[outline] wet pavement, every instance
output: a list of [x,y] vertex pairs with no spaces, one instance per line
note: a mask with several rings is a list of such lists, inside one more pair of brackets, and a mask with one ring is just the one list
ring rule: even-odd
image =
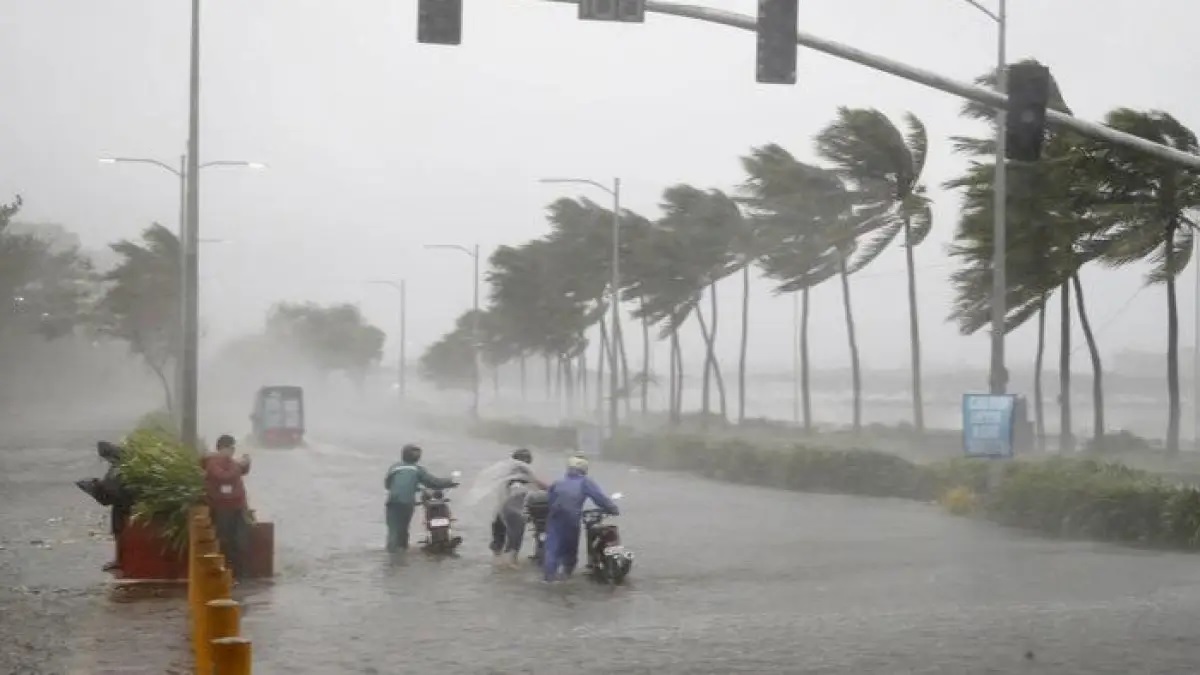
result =
[[103,475],[104,465],[95,453],[94,438],[116,438],[120,435],[89,432],[56,447],[0,447],[0,673],[7,675],[158,675],[188,672],[187,627],[184,606],[177,595],[155,591],[126,593],[114,590],[109,583],[111,577],[100,569],[114,554],[107,512],[72,484],[79,478]]
[[[1200,557],[1040,539],[983,523],[945,516],[937,507],[903,501],[802,494],[719,484],[683,475],[651,472],[597,460],[591,474],[607,490],[624,492],[622,535],[637,556],[629,585],[610,589],[580,578],[554,586],[542,585],[533,569],[495,570],[490,566],[488,505],[456,508],[465,541],[458,559],[431,559],[416,551],[395,563],[384,553],[382,475],[405,441],[426,446],[426,466],[437,474],[461,469],[468,485],[474,472],[508,454],[500,445],[429,433],[396,425],[368,425],[316,435],[308,449],[257,452],[249,484],[252,507],[276,525],[276,580],[242,589],[245,633],[254,641],[256,675],[307,673],[947,673],[1194,674],[1200,661]],[[534,466],[545,476],[559,473],[563,457],[538,453]]]

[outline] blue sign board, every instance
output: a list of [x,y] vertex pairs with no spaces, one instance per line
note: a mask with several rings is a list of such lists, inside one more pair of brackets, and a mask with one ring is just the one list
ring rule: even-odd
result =
[[1013,456],[1014,447],[1013,438],[1016,395],[970,394],[963,394],[963,442],[965,454],[969,457],[998,457],[1005,458]]

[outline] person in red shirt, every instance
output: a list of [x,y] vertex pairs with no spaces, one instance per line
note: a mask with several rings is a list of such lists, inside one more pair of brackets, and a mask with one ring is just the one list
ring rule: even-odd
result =
[[250,471],[250,459],[247,454],[235,460],[235,439],[229,435],[223,435],[217,440],[216,453],[203,457],[202,464],[204,469],[207,500],[220,545],[227,562],[232,567],[235,580],[242,580],[245,569],[244,558],[248,544],[249,528],[249,517],[243,476]]

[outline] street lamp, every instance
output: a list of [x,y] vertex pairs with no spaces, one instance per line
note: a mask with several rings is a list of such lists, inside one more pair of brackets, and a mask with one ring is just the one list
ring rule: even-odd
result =
[[611,281],[610,295],[612,334],[610,342],[610,402],[609,415],[610,437],[615,436],[619,424],[618,393],[617,341],[619,314],[619,290],[620,286],[619,263],[620,197],[620,178],[613,178],[612,188],[590,179],[574,178],[543,178],[538,181],[547,184],[584,184],[593,186],[606,192],[613,198]]
[[[174,175],[179,179],[180,199],[180,207],[177,235],[179,243],[180,303],[181,311],[188,303],[188,276],[186,263],[188,246],[187,216],[187,173],[188,159],[186,154],[180,156],[178,169],[157,159],[130,157],[104,157],[97,160],[102,164],[143,164],[155,166]],[[194,430],[196,414],[194,396],[189,405],[180,405],[187,368],[185,354],[176,353],[175,398],[177,403],[176,420],[177,427],[183,432],[186,420],[190,417]],[[235,160],[219,160],[197,164],[197,170],[213,167],[230,167],[256,169],[268,168],[264,163]],[[228,240],[195,238],[196,243],[228,243]],[[180,311],[183,316],[185,341],[189,325],[186,312]],[[177,345],[178,352],[186,352],[185,345]],[[195,438],[189,439],[184,440],[194,445]]]
[[398,281],[382,280],[370,280],[369,284],[384,285],[394,288],[400,295],[400,321],[398,377],[399,395],[400,399],[404,400],[406,391],[406,281],[402,279]]
[[[1006,143],[1007,123],[1005,109],[998,108],[996,120],[996,143],[994,189],[993,253],[993,278],[991,298],[991,354],[989,384],[990,394],[1005,394],[1008,378],[1005,362],[1006,274],[1007,222],[1006,210],[1007,188]],[[998,28],[997,51],[996,90],[1002,94],[1006,94],[1007,84],[1006,42],[1007,38],[1007,0],[998,0],[997,12],[990,10],[978,0],[962,0],[996,22]]]
[[479,416],[480,382],[480,350],[481,346],[479,300],[479,266],[480,260],[479,245],[475,244],[473,249],[458,244],[428,244],[423,247],[429,249],[439,249],[459,251],[473,258],[473,310],[472,328],[473,360],[474,364],[473,373],[473,400],[471,413],[473,418],[478,420]]

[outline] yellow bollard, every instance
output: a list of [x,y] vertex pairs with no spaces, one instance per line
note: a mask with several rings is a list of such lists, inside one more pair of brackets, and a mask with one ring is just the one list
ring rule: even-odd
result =
[[212,675],[250,675],[252,658],[251,641],[240,637],[229,637],[212,640],[212,652],[214,657]]
[[211,645],[213,640],[230,637],[238,637],[240,628],[240,603],[231,599],[216,599],[208,602],[206,606],[205,633],[205,643]]
[[224,567],[224,556],[218,553],[211,553],[201,557],[201,576],[199,586],[200,611],[196,614],[193,629],[193,635],[197,672],[206,675],[211,671],[211,658],[210,645],[206,637],[208,629],[207,625],[206,606],[209,601],[221,599],[229,599],[230,591]]

